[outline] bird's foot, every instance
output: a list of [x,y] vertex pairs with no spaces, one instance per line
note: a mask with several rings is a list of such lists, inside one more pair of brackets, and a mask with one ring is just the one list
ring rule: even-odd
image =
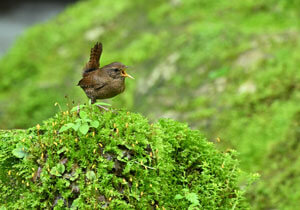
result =
[[107,111],[109,111],[109,109],[103,106],[97,104],[96,106],[101,110],[103,109]]

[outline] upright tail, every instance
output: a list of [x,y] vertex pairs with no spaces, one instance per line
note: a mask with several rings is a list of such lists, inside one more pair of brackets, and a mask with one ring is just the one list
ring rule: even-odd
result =
[[99,61],[102,53],[102,43],[98,43],[98,41],[92,49],[91,48],[90,58],[89,62],[86,65],[83,70],[83,76],[87,73],[98,69],[100,65]]

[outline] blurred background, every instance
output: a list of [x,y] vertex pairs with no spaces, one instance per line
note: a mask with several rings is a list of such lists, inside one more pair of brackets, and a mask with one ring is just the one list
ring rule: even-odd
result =
[[261,177],[247,193],[253,209],[300,209],[300,135],[300,38],[300,0],[270,0],[261,1],[247,0],[216,1],[196,0],[164,0],[146,1],[101,0],[69,1],[0,1],[0,20],[0,129],[28,128],[54,115],[59,109],[53,105],[57,102],[64,108],[69,104],[87,103],[87,99],[82,90],[76,85],[80,78],[83,66],[88,61],[90,49],[98,40],[103,43],[104,49],[101,60],[102,66],[116,60],[133,67],[128,72],[136,78],[136,81],[127,81],[127,91],[109,101],[115,108],[123,108],[144,114],[153,122],[162,117],[172,118],[187,123],[193,128],[200,130],[222,151],[230,147],[238,151],[243,171],[260,173]]
[[0,31],[1,29],[0,38],[0,57],[7,51],[14,41],[25,29],[34,24],[43,22],[53,17],[63,10],[67,5],[75,2],[77,0],[2,0],[0,4]]

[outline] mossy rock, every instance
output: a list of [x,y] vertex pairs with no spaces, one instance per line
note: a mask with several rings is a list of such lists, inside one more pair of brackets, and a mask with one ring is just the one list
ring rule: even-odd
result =
[[234,159],[234,150],[223,153],[217,151],[212,143],[208,142],[199,131],[190,129],[186,124],[167,119],[163,119],[154,124],[150,124],[147,119],[140,115],[122,110],[100,111],[95,105],[84,105],[65,112],[61,112],[41,125],[25,130],[2,131],[0,145],[0,201],[2,208],[13,209],[38,209],[67,209],[96,209],[100,208],[119,209],[198,209],[247,209],[247,204],[244,200],[244,191],[240,189],[238,182],[241,172],[238,167],[238,161]]

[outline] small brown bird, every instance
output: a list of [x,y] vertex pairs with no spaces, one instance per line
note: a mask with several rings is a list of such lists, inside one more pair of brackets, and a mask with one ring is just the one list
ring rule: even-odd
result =
[[102,53],[102,43],[96,43],[94,47],[91,50],[90,59],[83,70],[83,75],[82,73],[83,78],[79,81],[78,85],[83,89],[87,96],[87,97],[91,99],[91,104],[95,103],[97,99],[104,99],[111,98],[121,93],[125,90],[125,77],[134,78],[125,72],[127,66],[119,62],[114,62],[110,64],[106,65],[99,69],[99,60]]

